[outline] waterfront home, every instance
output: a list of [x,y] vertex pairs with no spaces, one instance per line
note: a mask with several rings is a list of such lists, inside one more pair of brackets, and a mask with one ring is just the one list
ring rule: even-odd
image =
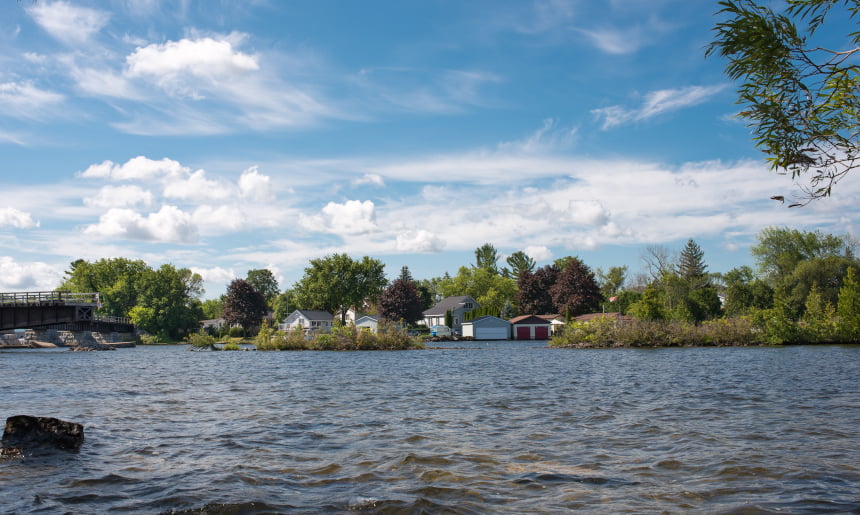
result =
[[451,311],[452,317],[452,322],[451,329],[461,334],[465,314],[481,307],[472,297],[468,295],[458,296],[447,297],[438,302],[435,306],[423,312],[424,324],[428,327],[432,327],[435,325],[444,325],[446,322],[445,317],[447,311]]
[[334,318],[332,314],[326,311],[308,310],[296,310],[285,318],[284,322],[278,325],[279,330],[283,331],[302,330],[306,333],[326,333],[330,332]]
[[377,333],[378,327],[378,317],[374,315],[366,315],[359,318],[355,321],[355,325],[357,329],[362,330],[367,330],[374,334]]
[[522,315],[514,318],[510,320],[513,339],[520,340],[548,340],[550,336],[550,329],[551,325],[550,321],[535,315]]
[[476,318],[462,324],[462,336],[465,338],[471,338],[475,340],[506,340],[510,338],[511,330],[511,322],[498,317],[488,315]]

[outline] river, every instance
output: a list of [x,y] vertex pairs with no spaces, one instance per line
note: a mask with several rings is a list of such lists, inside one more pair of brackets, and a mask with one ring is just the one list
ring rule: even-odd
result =
[[860,512],[860,346],[579,350],[542,348],[538,342],[460,343],[462,347],[398,352],[189,352],[182,346],[141,347],[107,352],[72,353],[65,350],[0,351],[0,418],[22,414],[48,416],[83,423],[87,439],[79,453],[0,461],[0,512],[5,513],[539,513],[576,512],[821,513]]

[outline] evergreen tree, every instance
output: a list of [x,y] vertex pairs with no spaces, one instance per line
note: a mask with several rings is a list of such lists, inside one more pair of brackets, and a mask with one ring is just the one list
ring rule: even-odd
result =
[[506,261],[510,267],[510,269],[505,269],[508,277],[516,280],[522,272],[526,271],[531,272],[535,269],[536,261],[522,251],[517,251],[507,258]]
[[491,243],[486,243],[475,250],[476,263],[473,268],[484,269],[496,276],[499,272],[497,263],[499,258],[497,249]]
[[853,268],[849,268],[839,292],[837,309],[838,319],[838,330],[841,341],[856,342],[860,341],[860,282]]
[[686,280],[692,282],[694,287],[698,287],[700,282],[705,278],[707,266],[704,262],[704,253],[700,246],[692,239],[689,239],[679,256],[679,261],[677,269],[680,276]]

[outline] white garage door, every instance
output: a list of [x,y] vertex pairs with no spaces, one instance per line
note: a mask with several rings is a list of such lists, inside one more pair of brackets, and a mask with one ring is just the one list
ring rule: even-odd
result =
[[476,328],[476,333],[475,340],[488,340],[507,339],[509,338],[507,329],[503,328],[491,328]]

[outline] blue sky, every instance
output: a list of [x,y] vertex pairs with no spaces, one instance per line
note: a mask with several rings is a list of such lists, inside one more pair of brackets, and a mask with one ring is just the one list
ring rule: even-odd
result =
[[490,241],[504,256],[522,249],[543,265],[558,257],[577,255],[593,268],[628,265],[631,275],[642,269],[641,254],[649,244],[679,250],[689,237],[700,243],[712,272],[753,263],[748,250],[761,228],[772,225],[855,235],[860,182],[849,175],[830,199],[791,211],[768,197],[797,193],[790,179],[769,172],[743,124],[735,119],[734,87],[724,76],[720,59],[704,59],[717,2],[681,0],[419,1],[37,1],[0,4],[0,193],[0,291],[53,289],[72,260],[124,257],[191,268],[204,276],[208,298],[221,294],[229,281],[255,268],[270,267],[284,288],[299,280],[309,259],[337,252],[381,258],[391,279],[407,264],[416,278],[438,276],[474,262],[474,248]]

